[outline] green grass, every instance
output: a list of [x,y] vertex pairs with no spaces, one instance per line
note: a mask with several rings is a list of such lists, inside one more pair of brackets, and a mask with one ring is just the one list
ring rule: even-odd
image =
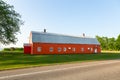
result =
[[57,64],[69,63],[78,62],[94,61],[99,60],[107,60],[116,59],[120,59],[120,54],[118,53],[114,53],[116,54],[112,53],[108,54],[109,53],[93,54],[81,54],[65,55],[32,55],[24,54],[21,52],[0,52],[0,70],[4,70],[18,68],[32,67],[37,66],[43,66]]

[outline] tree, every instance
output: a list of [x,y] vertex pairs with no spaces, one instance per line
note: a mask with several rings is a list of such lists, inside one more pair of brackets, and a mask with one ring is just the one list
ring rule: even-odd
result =
[[120,50],[120,35],[118,35],[116,42],[116,49],[119,50]]
[[0,1],[0,43],[5,44],[5,45],[8,44],[12,43],[16,43],[17,41],[16,35],[20,32],[20,25],[24,24],[23,23],[23,20],[22,22],[20,14],[15,11],[13,6],[12,6],[1,0]]
[[103,41],[103,45],[104,43],[103,48],[106,50],[108,50],[108,37],[102,37]]
[[114,37],[112,38],[108,38],[108,50],[115,50],[116,48],[116,41]]
[[108,50],[108,39],[109,38],[105,37],[96,36],[97,40],[100,42],[102,50]]
[[[97,40],[100,42],[102,50],[116,50],[116,40],[113,36],[113,38],[104,37],[96,36]],[[119,41],[118,40],[118,42],[119,42]],[[118,46],[119,46],[119,45],[118,44]]]

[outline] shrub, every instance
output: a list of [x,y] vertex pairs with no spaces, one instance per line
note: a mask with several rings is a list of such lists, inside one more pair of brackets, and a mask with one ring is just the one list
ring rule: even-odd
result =
[[4,48],[3,52],[4,51],[10,51],[10,48]]
[[10,48],[4,48],[3,52],[4,51],[23,51],[23,48],[18,48],[12,47]]

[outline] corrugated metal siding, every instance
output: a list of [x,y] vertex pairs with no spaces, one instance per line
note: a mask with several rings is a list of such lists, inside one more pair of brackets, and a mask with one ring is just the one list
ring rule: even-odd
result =
[[38,42],[51,43],[60,43],[73,44],[99,44],[98,40],[96,38],[92,38],[78,37],[63,35],[55,34],[51,33],[37,32],[33,32],[32,30],[32,42]]

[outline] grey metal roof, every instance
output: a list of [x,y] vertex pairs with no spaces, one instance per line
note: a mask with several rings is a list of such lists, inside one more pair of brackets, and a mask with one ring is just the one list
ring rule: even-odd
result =
[[60,43],[73,44],[98,44],[99,45],[100,44],[96,38],[92,38],[80,37],[71,36],[58,34],[53,33],[49,33],[39,32],[32,31],[31,34],[32,32],[32,42],[39,42],[52,43]]

